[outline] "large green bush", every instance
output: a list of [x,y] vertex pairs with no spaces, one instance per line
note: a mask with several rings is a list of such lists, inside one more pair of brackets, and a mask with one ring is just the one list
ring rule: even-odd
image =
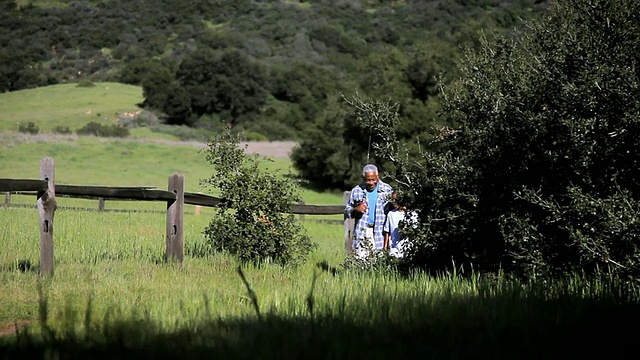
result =
[[419,162],[406,161],[393,138],[384,139],[377,148],[388,158],[395,157],[397,186],[420,212],[421,227],[409,235],[415,240],[410,259],[414,264],[438,270],[456,265],[488,271],[503,271],[525,277],[555,275],[577,270],[592,271],[606,269],[632,275],[639,275],[640,214],[638,210],[640,171],[640,101],[636,95],[640,84],[640,19],[628,15],[640,13],[640,3],[632,0],[562,0],[555,2],[542,21],[529,24],[528,31],[509,37],[486,37],[480,50],[467,53],[461,65],[463,76],[456,86],[444,90],[443,113],[444,123],[458,124],[455,130],[445,128],[437,135],[437,151],[425,153]]
[[228,252],[243,261],[256,262],[273,262],[284,265],[294,265],[302,261],[315,246],[307,235],[302,225],[291,212],[291,205],[300,202],[299,188],[294,179],[275,172],[265,172],[260,170],[261,157],[247,156],[239,144],[239,134],[233,134],[229,128],[223,128],[217,136],[209,141],[205,150],[206,158],[213,167],[214,175],[203,182],[221,191],[220,195],[223,200],[218,204],[216,214],[204,232],[213,250]]

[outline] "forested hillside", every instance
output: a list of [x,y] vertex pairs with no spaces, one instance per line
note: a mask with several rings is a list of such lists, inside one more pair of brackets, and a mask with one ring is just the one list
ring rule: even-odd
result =
[[82,80],[119,82],[142,86],[145,98],[143,107],[156,113],[167,123],[213,130],[221,119],[250,138],[272,140],[297,139],[302,145],[294,154],[294,161],[303,174],[311,180],[323,179],[326,186],[342,187],[360,164],[367,145],[346,118],[340,95],[360,94],[379,99],[392,99],[400,104],[400,135],[412,141],[437,122],[438,80],[447,85],[457,79],[456,64],[462,48],[477,46],[479,30],[503,32],[522,25],[521,20],[537,17],[546,2],[542,0],[456,0],[389,1],[375,0],[227,0],[160,0],[58,1],[0,0],[0,88],[3,92]]

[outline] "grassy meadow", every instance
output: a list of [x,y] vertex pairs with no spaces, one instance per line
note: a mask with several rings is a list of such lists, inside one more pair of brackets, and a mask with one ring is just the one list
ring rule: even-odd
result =
[[[164,203],[107,201],[107,209],[151,209],[159,212],[97,212],[69,207],[97,208],[97,200],[60,198],[54,222],[54,276],[46,278],[39,277],[39,246],[38,213],[34,207],[0,207],[0,359],[28,358],[124,358],[337,359],[419,358],[423,359],[622,358],[633,356],[636,332],[626,330],[640,319],[640,292],[635,284],[610,276],[588,277],[576,274],[563,279],[525,282],[470,273],[433,276],[418,272],[402,274],[386,271],[356,271],[343,268],[345,257],[342,225],[315,221],[308,215],[302,223],[317,246],[306,263],[291,269],[272,264],[244,265],[225,254],[211,254],[202,233],[213,215],[211,208],[197,215],[187,206],[185,217],[185,258],[183,266],[164,262],[166,207]],[[76,88],[66,85],[0,95],[0,178],[38,178],[41,157],[53,157],[56,161],[56,182],[66,184],[167,187],[167,177],[176,171],[185,174],[186,192],[211,191],[199,187],[199,180],[213,175],[198,147],[149,141],[87,137],[34,138],[15,133],[12,122],[35,121],[42,130],[54,128],[48,122],[63,118],[81,127],[87,119],[85,103],[102,114],[134,110],[141,93],[136,87],[98,84],[95,88]],[[303,189],[302,196],[307,204],[341,204],[343,195]],[[50,111],[32,96],[46,99],[74,98],[76,102]],[[284,158],[264,165],[267,171],[286,171],[292,165]],[[34,195],[12,196],[12,203],[35,204]],[[152,140],[154,134],[141,132],[140,140]],[[79,89],[96,93],[69,96]]]
[[49,132],[57,126],[66,126],[73,131],[77,130],[89,122],[98,122],[104,124],[110,124],[116,119],[118,114],[140,110],[136,104],[143,102],[142,89],[137,86],[113,83],[96,83],[95,87],[79,87],[75,84],[63,84],[5,93],[0,94],[0,131],[18,130],[18,124],[32,122],[39,127],[42,132]]
[[[14,178],[29,179],[38,178],[40,160],[45,157],[53,157],[56,165],[56,183],[71,185],[132,186],[150,186],[165,190],[170,174],[181,173],[185,176],[185,191],[216,195],[216,190],[200,187],[201,180],[211,177],[213,172],[202,151],[204,147],[190,142],[179,142],[177,138],[170,135],[151,132],[148,128],[133,128],[129,138],[99,138],[92,136],[67,136],[50,134],[54,126],[67,126],[74,131],[92,121],[109,124],[114,122],[118,113],[131,112],[140,109],[135,105],[142,101],[142,90],[138,87],[114,83],[99,83],[94,87],[78,87],[74,84],[58,85],[0,94],[0,178]],[[309,189],[302,188],[301,197],[308,204],[342,204],[342,194],[335,192],[319,192]],[[288,159],[275,158],[263,162],[262,170],[285,174],[289,172],[295,173]],[[118,209],[123,208],[162,209],[164,205],[159,203],[133,203],[125,201],[107,201],[106,208]],[[60,206],[75,206],[98,207],[95,201],[62,198],[58,200]],[[18,123],[32,122],[40,128],[40,134],[32,135],[17,133]],[[13,196],[12,203],[35,203],[33,197]]]
[[25,330],[0,337],[0,359],[33,356],[44,358],[135,358],[143,355],[150,358],[188,357],[261,358],[422,358],[449,359],[566,358],[567,351],[573,351],[568,358],[622,358],[635,342],[635,333],[625,328],[640,319],[639,292],[615,278],[604,277],[592,279],[576,276],[557,281],[525,283],[472,275],[463,278],[450,273],[435,277],[419,273],[404,276],[388,272],[367,272],[345,271],[340,265],[344,258],[341,226],[305,220],[305,227],[318,246],[305,264],[293,269],[270,264],[242,267],[248,288],[236,270],[240,264],[225,254],[207,254],[202,229],[207,223],[206,216],[186,215],[184,267],[164,263],[164,215],[149,213],[104,213],[68,210],[57,211],[55,222],[55,276],[46,279],[38,276],[39,238],[36,226],[38,213],[32,209],[0,208],[4,226],[0,230],[0,323],[11,329],[14,323]]

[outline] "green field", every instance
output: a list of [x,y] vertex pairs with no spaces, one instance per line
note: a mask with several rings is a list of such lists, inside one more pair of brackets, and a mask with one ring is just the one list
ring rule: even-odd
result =
[[[54,224],[54,276],[46,278],[39,277],[39,220],[36,208],[0,207],[0,359],[29,358],[120,358],[338,359],[427,358],[435,359],[592,358],[620,358],[635,346],[635,333],[625,329],[640,319],[640,291],[636,284],[603,274],[589,279],[577,273],[558,280],[522,282],[498,276],[488,277],[473,272],[430,275],[418,271],[404,275],[388,271],[357,271],[341,266],[345,259],[343,226],[306,217],[303,224],[317,247],[305,263],[295,268],[284,268],[273,264],[243,265],[227,254],[209,253],[203,231],[214,214],[212,208],[198,216],[188,207],[185,216],[185,259],[182,267],[164,262],[166,203],[107,201],[107,209],[150,209],[158,212],[102,212],[68,209],[77,206],[96,209],[96,200],[59,198]],[[54,98],[77,89],[66,85],[0,95],[0,138],[0,178],[38,178],[40,158],[53,157],[56,162],[56,183],[68,184],[124,186],[153,186],[166,189],[168,175],[177,172],[185,174],[186,192],[213,191],[199,188],[199,180],[213,175],[203,155],[196,147],[119,139],[82,138],[25,139],[10,126],[17,121],[36,121],[42,129],[51,128],[49,122],[61,117],[81,126],[85,109],[77,104],[90,103],[103,114],[135,108],[140,91],[125,85],[109,105],[99,91],[77,103],[59,108],[56,116],[49,116],[31,97]],[[341,193],[318,193],[306,188],[301,192],[307,204],[342,204]],[[264,165],[264,170],[285,172],[292,165],[284,158]],[[34,195],[12,196],[12,203],[34,205]],[[240,266],[248,287],[237,272]],[[27,329],[14,333],[14,325]]]
[[[164,218],[163,214],[107,213],[65,210],[57,211],[55,223],[55,276],[48,278],[38,277],[38,214],[34,209],[0,208],[0,285],[0,326],[11,329],[14,323],[31,325],[19,335],[0,336],[0,359],[33,356],[48,358],[53,353],[65,358],[135,358],[141,355],[150,358],[217,356],[238,359],[261,358],[410,358],[465,359],[560,358],[568,351],[577,358],[616,358],[635,344],[634,333],[623,326],[640,320],[639,291],[616,278],[605,277],[589,279],[577,275],[563,280],[525,283],[498,278],[493,280],[476,274],[464,278],[451,274],[433,277],[420,273],[404,276],[387,272],[347,272],[339,265],[343,260],[342,226],[306,221],[305,228],[319,246],[306,263],[296,268],[283,268],[276,265],[242,266],[250,291],[237,273],[238,263],[226,254],[206,254],[202,228],[208,223],[205,216],[186,215],[184,267],[164,263]],[[592,345],[581,347],[583,340]]]
[[[119,139],[69,136],[49,136],[50,131],[56,126],[67,126],[72,129],[80,128],[90,121],[97,121],[95,115],[86,115],[89,110],[94,114],[101,114],[101,119],[106,123],[114,121],[116,113],[129,112],[138,109],[135,105],[143,100],[140,87],[111,83],[98,83],[95,87],[89,88],[78,87],[72,84],[60,85],[0,94],[0,178],[38,178],[40,160],[45,157],[54,158],[56,166],[56,182],[62,184],[117,186],[149,186],[166,189],[169,175],[181,172],[185,177],[185,191],[215,194],[215,190],[200,187],[200,181],[214,175],[211,166],[207,163],[201,148],[187,143],[173,142],[178,139],[169,135],[151,132],[148,128],[133,128],[131,138]],[[306,204],[342,204],[342,194],[335,192],[320,193],[302,188],[301,196]],[[283,173],[294,172],[288,159],[273,159],[263,163],[263,170]],[[33,136],[17,133],[17,123],[34,122],[44,134]],[[72,206],[78,202],[74,200],[63,204]],[[171,144],[163,143],[162,140],[170,140]],[[117,205],[131,208],[129,204]],[[135,204],[144,207],[150,206],[146,204]]]
[[[238,278],[234,273],[237,263],[230,257],[201,255],[205,242],[202,232],[210,220],[208,216],[185,215],[185,260],[183,269],[163,264],[165,245],[165,214],[141,213],[100,213],[83,211],[61,210],[56,212],[54,237],[55,275],[50,281],[45,281],[53,313],[64,310],[71,300],[73,307],[84,307],[89,296],[95,296],[94,309],[100,314],[116,303],[129,310],[137,300],[140,306],[149,307],[156,319],[167,325],[173,324],[180,315],[179,305],[196,312],[205,295],[212,299],[211,310],[217,314],[232,315],[252,310],[241,300],[246,295]],[[6,290],[0,297],[0,322],[38,317],[38,298],[35,286],[39,281],[37,274],[39,255],[38,212],[32,209],[0,208],[0,217],[11,224],[0,231],[2,241],[0,258],[1,278]],[[276,266],[263,269],[253,268],[247,270],[247,276],[256,282],[256,290],[266,306],[284,305],[287,294],[309,291],[301,287],[312,276],[314,264],[325,261],[335,265],[344,258],[343,226],[308,222],[307,226],[319,246],[305,267],[297,270],[284,270]],[[280,279],[278,289],[271,289],[268,279]],[[18,264],[32,264],[30,270],[21,272]],[[300,276],[306,277],[305,281],[293,281]]]
[[57,126],[66,126],[73,131],[77,130],[89,122],[97,122],[105,124],[113,123],[119,114],[139,110],[137,104],[143,101],[142,89],[136,86],[113,83],[98,83],[93,87],[79,87],[75,84],[64,84],[5,93],[0,94],[0,131],[18,130],[18,123],[25,123],[32,122],[39,127],[42,132],[49,132]]
[[[452,274],[436,277],[418,273],[405,277],[391,273],[343,271],[339,264],[344,258],[341,226],[305,221],[305,226],[318,246],[308,262],[297,268],[283,268],[275,265],[245,266],[243,272],[256,298],[252,298],[237,272],[238,262],[224,254],[204,255],[205,242],[201,233],[208,220],[205,216],[186,215],[184,267],[164,263],[164,215],[156,214],[58,211],[55,223],[55,275],[45,279],[38,277],[38,213],[32,209],[0,208],[4,226],[0,228],[0,324],[10,325],[19,320],[32,320],[28,333],[0,337],[0,358],[12,358],[32,354],[45,357],[52,352],[74,357],[133,358],[142,352],[151,358],[220,356],[227,358],[346,358],[423,357],[440,359],[477,358],[557,358],[571,349],[576,357],[614,355],[634,344],[633,334],[620,325],[640,319],[638,289],[632,291],[616,278],[587,279],[577,276],[552,282],[524,283],[502,279],[492,280],[476,275],[463,279]],[[598,342],[587,351],[576,346],[585,339]]]

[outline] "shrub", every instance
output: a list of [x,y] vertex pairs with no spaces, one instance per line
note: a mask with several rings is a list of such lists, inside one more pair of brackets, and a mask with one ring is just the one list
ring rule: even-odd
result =
[[159,120],[157,116],[151,112],[147,111],[137,111],[133,112],[118,114],[117,121],[119,125],[130,129],[140,127],[149,127],[154,126],[159,124]]
[[87,78],[83,78],[78,82],[77,87],[94,87],[95,85],[92,80]]
[[18,131],[22,133],[37,134],[39,133],[39,127],[33,122],[28,122],[26,125],[21,123],[18,123]]
[[52,129],[53,133],[60,134],[71,134],[72,132],[69,127],[65,126],[57,126]]
[[244,131],[242,132],[241,133],[241,138],[246,141],[269,141],[269,138],[262,134],[258,132],[248,131]]
[[304,228],[291,212],[291,205],[300,201],[299,188],[291,177],[272,172],[263,172],[259,169],[262,158],[255,156],[249,157],[239,145],[239,134],[232,134],[231,128],[224,128],[216,137],[208,142],[208,146],[205,150],[206,158],[213,167],[215,175],[202,182],[218,189],[223,199],[217,207],[218,211],[204,232],[213,250],[229,252],[241,260],[257,263],[264,262],[273,262],[284,265],[294,265],[304,260],[308,254],[315,246],[305,232]]
[[130,135],[129,129],[120,126],[112,125],[103,125],[99,123],[95,122],[90,122],[75,132],[79,135],[93,135],[101,137],[126,137]]

